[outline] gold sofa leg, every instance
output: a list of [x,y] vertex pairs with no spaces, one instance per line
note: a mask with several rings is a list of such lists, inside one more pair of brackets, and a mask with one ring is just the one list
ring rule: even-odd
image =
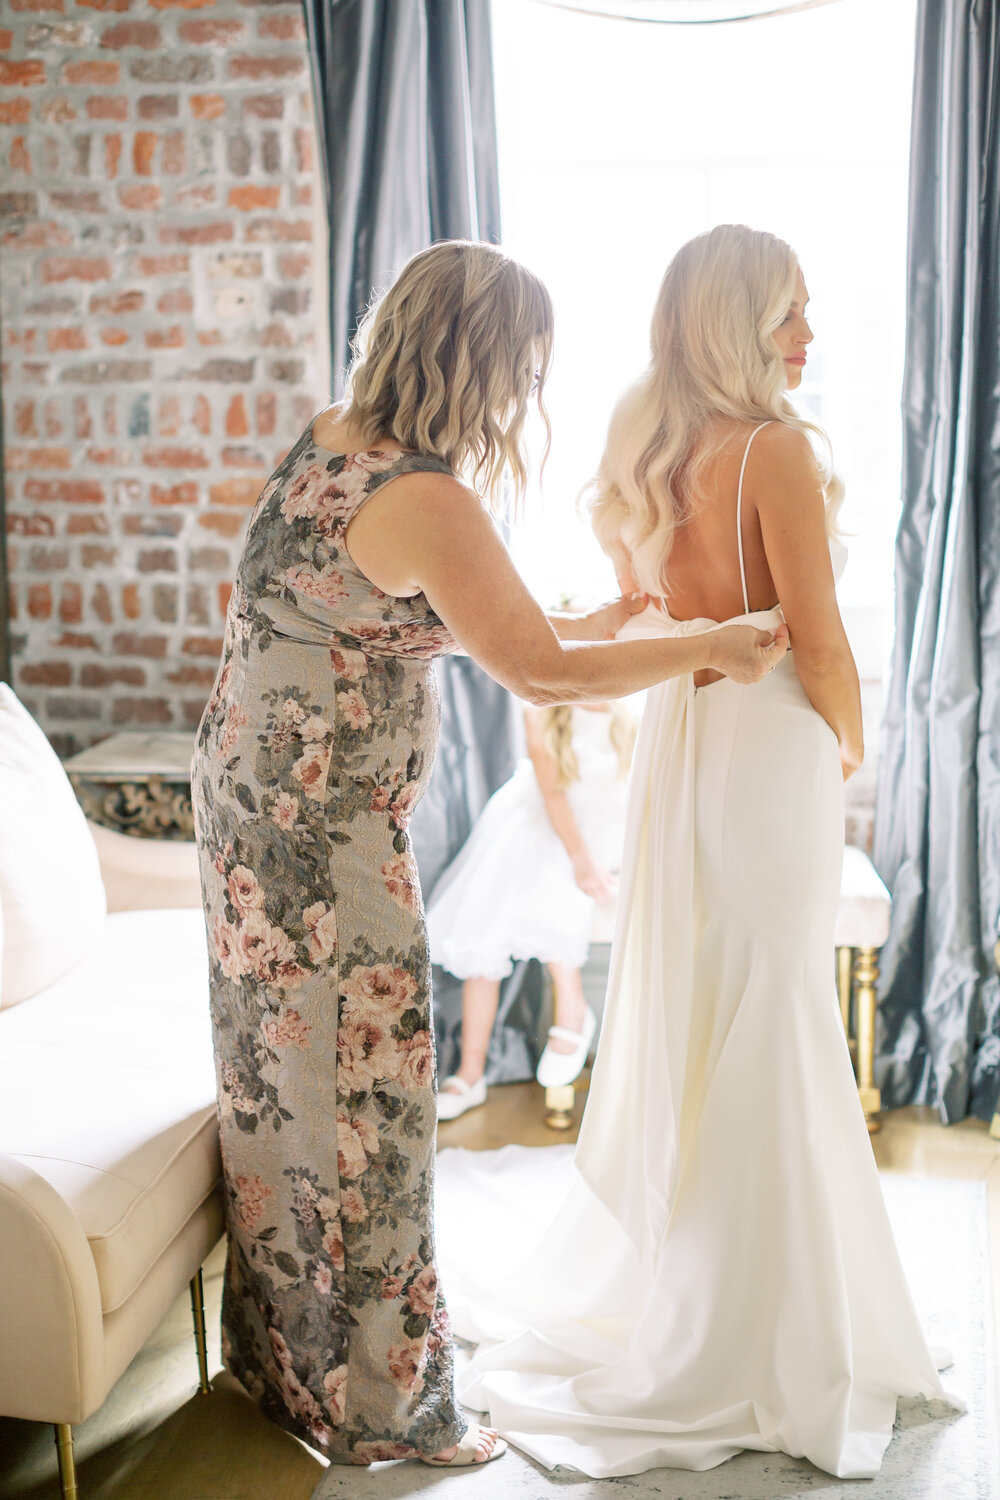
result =
[[872,947],[858,948],[854,969],[857,1003],[858,1068],[858,1092],[870,1133],[875,1133],[880,1127],[877,1116],[881,1108],[880,1091],[874,1086],[874,1036],[876,1009],[876,986],[879,973],[878,950]]
[[203,1279],[201,1267],[189,1283],[199,1374],[199,1393],[208,1395],[211,1390],[208,1371],[207,1340],[204,1310]]
[[545,1122],[551,1129],[564,1130],[572,1128],[575,1099],[575,1087],[571,1084],[566,1086],[550,1087],[545,1090]]
[[78,1493],[76,1479],[72,1428],[70,1424],[54,1424],[54,1432],[57,1451],[61,1497],[65,1500],[77,1500]]
[[850,1009],[852,990],[853,949],[847,946],[841,946],[836,949],[837,971],[837,983],[840,1006],[845,1035],[850,1040]]

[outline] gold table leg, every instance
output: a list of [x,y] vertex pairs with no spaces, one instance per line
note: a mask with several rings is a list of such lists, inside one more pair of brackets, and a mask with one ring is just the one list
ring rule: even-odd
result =
[[199,1393],[208,1395],[211,1390],[208,1371],[207,1348],[207,1338],[204,1311],[203,1280],[201,1267],[189,1283],[199,1374]]
[[76,1479],[72,1428],[70,1424],[54,1424],[58,1462],[60,1489],[63,1500],[77,1500],[78,1493]]
[[857,1003],[858,1066],[858,1091],[870,1134],[881,1128],[877,1116],[881,1108],[880,1090],[874,1085],[874,1035],[876,1011],[876,986],[879,973],[878,949],[870,947],[858,948],[854,969]]
[[573,1113],[575,1101],[575,1087],[571,1084],[566,1086],[552,1087],[545,1089],[545,1123],[551,1128],[558,1130],[571,1129],[573,1122]]
[[853,950],[847,946],[841,946],[836,949],[837,973],[837,986],[845,1036],[850,1038],[850,1013],[852,986]]

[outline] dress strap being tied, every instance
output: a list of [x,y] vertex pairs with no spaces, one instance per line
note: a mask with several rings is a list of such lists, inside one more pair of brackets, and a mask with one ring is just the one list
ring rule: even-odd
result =
[[751,446],[758,432],[771,423],[765,421],[752,431],[748,439],[743,457],[739,476],[736,515],[736,522],[739,562],[744,609],[746,613],[750,613],[750,608],[747,589],[742,534],[742,496],[744,475]]

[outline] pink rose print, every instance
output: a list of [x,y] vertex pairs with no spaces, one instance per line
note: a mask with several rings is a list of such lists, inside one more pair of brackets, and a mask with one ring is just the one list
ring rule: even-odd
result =
[[319,901],[306,909],[303,914],[303,920],[311,935],[309,941],[309,956],[312,963],[318,964],[329,958],[337,949],[337,922],[335,908]]
[[301,738],[306,742],[324,740],[332,732],[329,725],[320,715],[310,715],[300,731]]
[[306,718],[306,711],[296,699],[290,697],[283,702],[282,709],[282,716],[286,723],[293,726],[300,726]]
[[285,574],[286,584],[295,591],[332,608],[343,602],[348,596],[348,591],[344,584],[343,575],[334,569],[326,569],[318,573],[306,567],[289,567]]
[[401,829],[405,829],[409,822],[413,807],[419,796],[420,786],[418,782],[409,782],[400,791],[393,796],[390,806],[390,815],[394,824]]
[[330,1259],[333,1268],[339,1272],[343,1272],[345,1268],[344,1251],[344,1245],[339,1224],[327,1226],[327,1230],[322,1242],[324,1251]]
[[334,1425],[342,1425],[345,1419],[348,1369],[347,1365],[342,1365],[324,1375],[323,1384],[328,1397],[327,1408]]
[[236,1179],[237,1196],[236,1211],[241,1223],[252,1234],[264,1213],[265,1201],[275,1195],[274,1188],[265,1184],[258,1175],[240,1175]]
[[348,1178],[356,1178],[367,1169],[369,1157],[378,1153],[379,1143],[377,1128],[369,1122],[362,1119],[349,1120],[344,1112],[337,1111],[337,1132],[338,1164],[341,1175]]
[[264,903],[264,894],[253,872],[243,865],[237,865],[230,874],[227,886],[230,901],[241,917],[245,916],[252,911],[262,910]]
[[284,1370],[291,1367],[292,1359],[283,1335],[273,1327],[269,1327],[268,1335],[272,1350],[279,1366]]
[[282,516],[289,522],[299,518],[316,516],[318,502],[317,487],[324,477],[325,471],[315,466],[309,466],[301,472],[294,482],[289,486],[280,508]]
[[417,1393],[423,1388],[423,1379],[420,1374],[421,1358],[424,1351],[421,1342],[409,1340],[389,1349],[388,1354],[389,1372],[395,1386],[401,1391]]
[[418,876],[414,862],[406,855],[395,855],[392,859],[381,865],[381,872],[388,892],[399,904],[412,913],[418,913],[420,909],[420,898]]
[[368,671],[367,661],[362,653],[346,647],[345,649],[331,649],[330,654],[331,666],[338,677],[348,681],[357,681],[367,675]]
[[330,749],[322,744],[310,744],[293,765],[291,773],[292,778],[300,783],[306,795],[315,801],[321,802],[325,800],[326,781],[330,760]]
[[332,1272],[328,1266],[320,1265],[317,1269],[313,1278],[313,1286],[320,1295],[327,1295],[331,1292],[333,1284]]
[[289,1047],[308,1048],[312,1028],[304,1021],[296,1010],[289,1009],[277,1017],[268,1017],[262,1021],[261,1031],[266,1044],[273,1050]]
[[218,914],[213,921],[212,934],[214,951],[226,978],[237,983],[249,970],[248,966],[241,948],[237,929]]
[[416,1314],[430,1318],[435,1309],[437,1297],[437,1275],[434,1266],[426,1266],[407,1290],[407,1297],[411,1310]]
[[379,1441],[375,1442],[358,1442],[353,1448],[350,1457],[351,1464],[366,1465],[377,1462],[412,1458],[417,1456],[418,1450],[409,1445],[388,1441]]
[[287,831],[293,828],[299,811],[299,803],[297,799],[287,792],[281,791],[276,798],[271,813],[272,820],[279,829]]
[[365,702],[360,693],[355,689],[337,694],[337,706],[339,711],[355,730],[364,730],[372,723],[371,715]]
[[368,1211],[364,1200],[358,1188],[352,1184],[342,1188],[340,1208],[343,1218],[352,1223],[362,1223],[368,1216]]
[[383,1279],[381,1291],[381,1300],[393,1300],[400,1296],[403,1287],[403,1283],[398,1276],[388,1276]]
[[226,710],[225,727],[219,742],[217,753],[217,758],[226,759],[230,756],[238,738],[238,732],[249,722],[247,712],[238,704],[233,704]]
[[260,980],[266,983],[275,980],[277,967],[283,965],[293,965],[295,958],[295,945],[283,930],[271,925],[261,911],[251,910],[240,928],[240,945],[244,960],[249,970]]
[[398,1016],[410,1006],[416,994],[416,981],[405,969],[384,964],[378,964],[371,966],[356,966],[342,984],[343,999],[342,1014],[351,1017],[356,1009],[363,1011],[372,1007],[383,1012],[387,1010]]
[[432,1039],[429,1030],[417,1031],[408,1041],[399,1074],[399,1082],[404,1089],[413,1090],[428,1088],[432,1085],[434,1062]]

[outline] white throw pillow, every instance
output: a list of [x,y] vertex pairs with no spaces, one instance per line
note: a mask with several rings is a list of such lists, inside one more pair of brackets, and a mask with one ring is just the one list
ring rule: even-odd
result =
[[46,988],[85,956],[100,937],[107,907],[97,854],[88,826],[64,769],[44,734],[8,686],[0,684],[0,904],[4,915],[2,947],[0,1006],[12,1006]]

